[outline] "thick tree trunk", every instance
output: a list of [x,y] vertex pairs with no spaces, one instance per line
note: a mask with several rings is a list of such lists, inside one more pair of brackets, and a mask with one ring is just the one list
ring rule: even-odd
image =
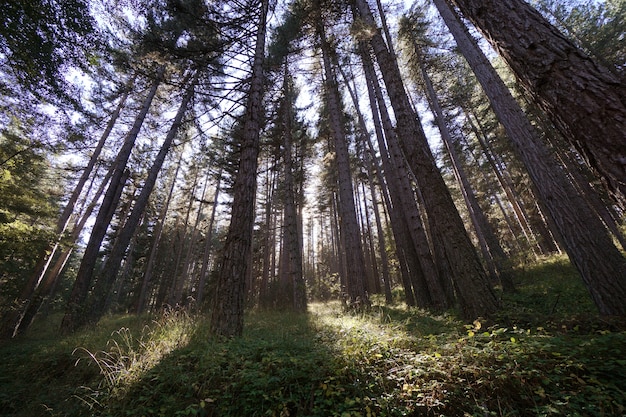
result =
[[469,319],[492,314],[498,307],[498,302],[487,278],[477,253],[473,246],[450,194],[436,165],[420,123],[411,108],[404,86],[397,62],[390,54],[381,35],[375,25],[374,19],[366,0],[354,0],[360,15],[366,24],[372,27],[369,41],[377,58],[395,115],[397,123],[398,135],[404,148],[404,152],[418,181],[424,200],[429,222],[437,225],[437,237],[441,238],[443,244],[439,247],[446,252],[440,255],[441,260],[444,256],[450,267],[458,301],[464,318]]
[[465,17],[471,20],[506,61],[522,85],[539,106],[543,109],[563,135],[584,157],[589,165],[605,179],[610,191],[622,207],[626,208],[626,86],[615,74],[597,64],[563,35],[526,2],[521,0],[446,0],[450,4],[457,5]]
[[519,156],[524,163],[535,186],[538,199],[547,210],[548,224],[552,223],[555,228],[554,232],[560,235],[563,247],[578,270],[600,312],[607,315],[626,315],[626,260],[616,247],[603,224],[569,181],[564,172],[552,159],[546,146],[540,140],[538,135],[508,89],[451,8],[442,0],[435,0],[436,5],[477,77],[489,99],[496,115],[503,125]]
[[243,330],[244,303],[246,290],[245,286],[251,252],[254,215],[260,132],[263,113],[262,104],[264,85],[264,73],[263,69],[269,0],[262,0],[260,7],[260,15],[250,84],[243,124],[243,134],[240,152],[239,168],[233,186],[233,201],[230,224],[220,265],[215,297],[211,320],[211,331],[214,335],[227,337],[240,336]]

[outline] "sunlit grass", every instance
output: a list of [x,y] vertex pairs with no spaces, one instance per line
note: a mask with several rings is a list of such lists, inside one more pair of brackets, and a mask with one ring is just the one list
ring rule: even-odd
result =
[[168,311],[158,318],[143,326],[139,334],[134,333],[129,327],[123,327],[113,332],[110,337],[104,350],[92,351],[85,347],[79,346],[72,353],[78,358],[76,364],[85,361],[98,367],[103,379],[96,389],[85,388],[85,393],[77,397],[83,401],[92,409],[96,407],[103,407],[102,400],[106,401],[115,396],[123,396],[130,387],[144,376],[146,372],[158,365],[163,358],[175,350],[187,346],[199,323],[182,309],[181,311]]
[[0,348],[0,414],[20,417],[44,415],[55,416],[258,416],[497,416],[621,415],[625,412],[626,398],[626,336],[619,322],[608,321],[590,310],[584,287],[565,261],[552,259],[518,274],[519,293],[504,299],[502,311],[495,318],[470,323],[459,320],[452,312],[436,315],[401,304],[389,306],[375,305],[368,311],[346,312],[339,302],[309,304],[308,314],[254,310],[247,313],[243,337],[222,341],[211,337],[206,317],[191,316],[182,311],[155,317],[109,316],[96,326],[69,337],[59,337],[54,329],[61,317],[50,317],[30,333]]

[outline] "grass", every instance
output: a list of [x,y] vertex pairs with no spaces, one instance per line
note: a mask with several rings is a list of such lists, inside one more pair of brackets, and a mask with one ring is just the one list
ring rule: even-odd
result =
[[255,311],[248,314],[243,337],[221,342],[209,337],[206,320],[179,312],[155,318],[125,316],[109,317],[95,328],[64,339],[54,331],[60,317],[51,317],[20,338],[0,347],[0,415],[7,416],[362,416],[616,416],[626,414],[626,335],[622,321],[599,318],[572,268],[562,259],[551,259],[518,274],[519,293],[503,298],[503,309],[494,319],[463,323],[452,314],[434,315],[402,305],[376,306],[366,313],[344,313],[339,303],[311,304],[308,314]]

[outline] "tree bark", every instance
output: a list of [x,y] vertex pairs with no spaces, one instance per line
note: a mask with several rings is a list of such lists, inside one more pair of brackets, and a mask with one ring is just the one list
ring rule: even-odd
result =
[[328,113],[331,134],[334,140],[335,160],[335,166],[337,170],[339,194],[339,208],[341,235],[344,241],[347,274],[346,279],[346,288],[350,304],[358,307],[369,303],[364,284],[365,274],[365,261],[356,214],[347,140],[345,130],[345,124],[342,118],[343,113],[335,74],[332,63],[331,48],[327,40],[322,22],[320,21],[317,28],[317,34],[321,43],[325,79],[324,80],[324,92]]
[[68,333],[75,331],[80,325],[84,324],[85,311],[83,305],[88,293],[100,247],[116,208],[128,173],[126,165],[137,137],[165,72],[165,66],[160,66],[156,76],[131,129],[126,136],[123,144],[114,162],[114,169],[110,183],[100,208],[75,281],[70,296],[65,314],[61,326],[63,332]]
[[197,73],[186,89],[177,112],[171,126],[149,171],[140,193],[133,206],[132,210],[119,234],[116,239],[98,278],[94,299],[90,309],[90,319],[93,323],[100,319],[104,311],[106,299],[112,288],[120,268],[124,255],[144,213],[158,176],[181,125],[189,103],[193,95],[193,91],[199,74]]
[[283,226],[284,240],[284,248],[286,252],[286,271],[292,291],[291,297],[293,310],[299,312],[305,312],[307,307],[306,288],[303,274],[301,246],[299,234],[296,198],[297,193],[294,178],[293,148],[292,119],[291,108],[295,101],[290,86],[291,79],[289,75],[287,59],[284,63],[285,68],[283,88],[284,101],[282,110],[283,150],[283,163],[285,196],[284,205],[284,222]]
[[515,288],[512,278],[512,272],[507,257],[496,236],[484,212],[478,203],[476,196],[470,184],[455,146],[456,142],[452,137],[445,121],[445,117],[438,97],[424,63],[423,54],[416,42],[412,40],[414,49],[419,61],[418,65],[423,79],[429,104],[433,113],[444,144],[450,156],[455,174],[458,181],[480,244],[484,259],[493,278],[499,280],[505,292],[514,292]]
[[[0,338],[10,335],[14,336],[32,302],[40,285],[44,279],[51,263],[61,243],[62,238],[69,224],[77,202],[97,162],[103,148],[126,102],[134,81],[134,77],[129,80],[124,92],[120,98],[117,106],[110,116],[107,124],[89,160],[73,190],[57,222],[55,232],[55,241],[50,243],[42,252],[31,276],[22,291],[18,300],[20,308],[4,320],[0,334]],[[60,258],[64,257],[62,252]],[[40,309],[38,304],[36,310]]]
[[210,329],[213,335],[225,337],[241,336],[243,329],[244,301],[246,291],[245,286],[251,252],[256,190],[256,177],[258,164],[259,140],[263,113],[262,104],[264,88],[264,73],[263,69],[269,0],[262,0],[260,7],[260,18],[258,28],[249,90],[243,125],[243,133],[238,171],[233,186],[233,201],[231,219],[220,264]]
[[153,273],[157,255],[167,215],[179,172],[182,164],[182,153],[181,151],[169,189],[166,200],[163,206],[159,219],[155,228],[152,245],[148,257],[146,269],[142,280],[136,307],[135,312],[139,314],[143,313],[145,309],[149,291],[153,278]]
[[444,257],[451,269],[452,278],[463,317],[467,319],[474,319],[480,316],[488,316],[497,310],[498,302],[487,278],[477,253],[473,246],[450,194],[436,165],[420,123],[411,108],[404,86],[397,62],[390,54],[380,33],[376,26],[369,6],[365,0],[354,0],[360,15],[366,25],[370,26],[371,31],[368,39],[376,55],[396,118],[398,132],[404,148],[404,153],[412,168],[421,190],[430,224],[437,224],[437,234],[443,243],[439,248],[446,252],[439,256]]
[[606,315],[626,315],[626,259],[615,246],[604,225],[574,188],[561,167],[553,161],[546,146],[540,140],[538,135],[508,89],[451,8],[442,0],[434,0],[441,14],[456,40],[459,47],[471,66],[489,99],[496,115],[504,127],[518,154],[525,165],[534,184],[539,201],[545,206],[548,216],[548,224],[553,224],[572,263],[576,266],[600,312]]
[[589,165],[604,178],[611,193],[622,208],[626,208],[626,86],[617,76],[595,62],[546,20],[532,7],[523,0],[448,0],[449,4],[457,5],[461,11],[482,33],[505,60],[529,95],[546,113],[565,138],[583,155]]

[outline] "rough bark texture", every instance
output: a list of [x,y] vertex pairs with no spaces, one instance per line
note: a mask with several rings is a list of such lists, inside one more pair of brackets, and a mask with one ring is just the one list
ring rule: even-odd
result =
[[547,21],[533,8],[523,0],[446,0],[450,4],[458,6],[464,16],[471,20],[506,61],[528,93],[548,115],[557,128],[585,158],[590,166],[602,175],[613,195],[622,207],[626,208],[626,85],[613,73],[597,64]]
[[443,0],[435,0],[436,5],[481,84],[498,118],[503,125],[518,154],[525,165],[534,184],[539,201],[546,208],[548,224],[552,224],[572,262],[577,268],[601,313],[609,315],[626,315],[626,260],[613,243],[611,238],[603,224],[569,181],[561,167],[552,159],[546,146],[540,140],[538,135],[505,85],[457,17]]
[[251,253],[256,187],[256,177],[258,164],[259,138],[261,128],[263,91],[263,68],[267,27],[268,0],[261,2],[261,13],[258,27],[250,86],[244,120],[239,165],[233,188],[233,200],[231,218],[221,260],[211,320],[211,331],[214,335],[226,337],[241,336],[243,329],[245,286]]
[[420,123],[411,108],[396,60],[389,52],[380,33],[376,28],[369,6],[365,0],[354,0],[363,22],[372,28],[369,40],[378,62],[396,118],[398,134],[402,142],[404,152],[417,179],[423,195],[429,222],[436,225],[437,234],[444,243],[439,247],[446,252],[439,255],[439,259],[445,258],[450,267],[458,301],[464,318],[471,319],[493,313],[498,307],[498,301],[489,283],[477,253],[471,242],[445,183],[436,165]]

